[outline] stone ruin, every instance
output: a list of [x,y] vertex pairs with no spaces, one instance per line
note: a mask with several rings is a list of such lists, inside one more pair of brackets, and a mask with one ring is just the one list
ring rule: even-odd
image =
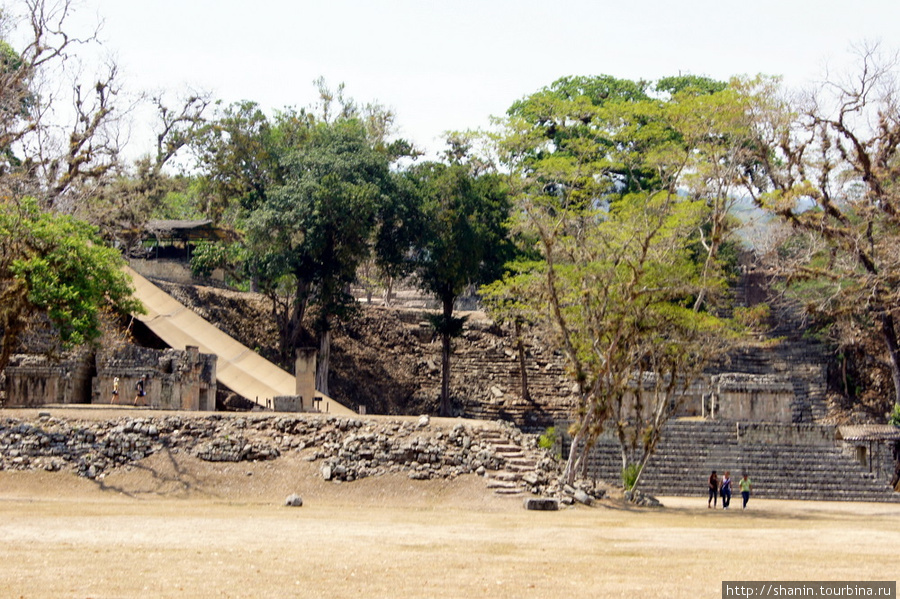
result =
[[51,360],[45,356],[27,355],[13,355],[3,375],[3,389],[2,406],[35,407],[47,404],[62,404],[87,403],[90,395],[94,366],[92,356],[89,352],[76,352],[58,360]]
[[[142,376],[146,376],[145,395],[139,403],[152,408],[180,410],[215,410],[216,384],[216,355],[200,354],[197,347],[189,347],[185,350],[158,350],[127,345],[114,351],[79,352],[58,360],[36,355],[15,355],[4,372],[3,407],[35,407],[52,404],[108,404],[133,405],[136,395],[135,384]],[[118,378],[118,396],[114,396],[113,390]]]

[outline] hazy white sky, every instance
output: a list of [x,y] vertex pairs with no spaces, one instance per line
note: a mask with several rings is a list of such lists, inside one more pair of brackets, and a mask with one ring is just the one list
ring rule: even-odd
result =
[[899,49],[900,0],[684,0],[554,0],[319,0],[214,0],[81,0],[80,19],[104,21],[101,37],[116,56],[131,89],[196,87],[228,102],[249,98],[269,109],[313,104],[317,96],[312,81],[322,75],[331,84],[346,83],[348,94],[361,102],[376,100],[396,111],[400,134],[433,152],[440,149],[442,131],[486,126],[490,115],[500,115],[516,100],[565,75],[609,75],[633,79],[653,79],[682,72],[724,79],[741,74],[783,75],[788,84],[799,85],[822,77],[826,65],[846,65],[851,44],[879,40],[890,50]]

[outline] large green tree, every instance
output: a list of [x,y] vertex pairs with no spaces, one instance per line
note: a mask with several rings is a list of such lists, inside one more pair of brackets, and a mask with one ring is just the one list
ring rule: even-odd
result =
[[678,398],[711,357],[718,355],[731,336],[729,324],[714,313],[727,275],[721,252],[734,223],[728,218],[729,200],[750,160],[741,150],[751,135],[743,96],[736,88],[704,78],[665,79],[655,84],[600,78],[565,78],[512,106],[498,140],[500,151],[515,177],[518,226],[534,240],[543,261],[530,264],[530,285],[520,273],[513,281],[532,290],[523,297],[554,332],[580,393],[566,475],[572,481],[586,462],[587,453],[597,436],[611,422],[622,449],[623,468],[641,470],[657,444],[664,423],[678,405]]
[[34,317],[45,315],[64,346],[74,346],[94,341],[99,337],[104,314],[143,312],[143,306],[132,298],[131,281],[122,269],[124,262],[117,251],[104,246],[93,227],[69,217],[51,214],[41,210],[34,199],[25,198],[19,201],[7,200],[0,202],[0,332],[2,339],[0,350],[0,370],[4,369],[21,335]]
[[422,288],[434,294],[442,304],[441,313],[431,321],[442,340],[442,377],[440,411],[441,416],[451,416],[450,373],[451,339],[462,331],[463,320],[453,316],[455,300],[470,286],[478,286],[500,277],[504,263],[513,255],[506,224],[510,208],[508,192],[504,178],[494,173],[473,174],[470,166],[461,162],[445,163],[430,162],[416,166],[406,174],[415,187],[421,200],[422,229],[416,252],[415,271]]
[[249,215],[246,224],[248,246],[254,269],[263,289],[281,301],[280,317],[283,351],[288,352],[310,341],[304,339],[304,318],[310,305],[315,308],[311,324],[320,348],[317,387],[326,394],[331,332],[335,320],[346,317],[355,303],[348,290],[362,261],[369,256],[381,230],[390,231],[391,225],[383,225],[387,209],[393,206],[394,179],[390,169],[390,156],[373,145],[362,121],[347,117],[333,122],[320,121],[310,125],[300,142],[286,150],[280,164],[283,182],[268,189]]
[[408,270],[409,254],[417,213],[409,204],[416,196],[396,186],[397,178],[391,167],[398,157],[416,153],[404,140],[391,140],[393,114],[378,104],[360,105],[343,95],[343,85],[332,91],[319,79],[320,104],[312,109],[286,109],[269,118],[254,102],[243,102],[224,107],[201,129],[192,146],[202,170],[201,194],[206,196],[208,213],[219,222],[233,225],[241,235],[242,250],[226,252],[214,247],[204,247],[201,256],[206,267],[237,256],[252,287],[267,294],[273,301],[273,313],[280,327],[282,359],[289,363],[297,346],[319,345],[317,388],[327,394],[332,327],[351,313],[357,304],[348,291],[362,262],[372,260],[387,273],[400,274]]

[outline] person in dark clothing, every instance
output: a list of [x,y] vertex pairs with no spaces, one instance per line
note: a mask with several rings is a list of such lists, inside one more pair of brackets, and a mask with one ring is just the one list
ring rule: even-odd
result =
[[717,500],[719,488],[717,473],[713,470],[708,480],[709,494],[708,504],[708,508],[713,508],[711,507],[717,506]]
[[143,399],[146,395],[146,375],[142,375],[140,379],[139,378],[135,385],[136,395],[134,401],[134,406],[137,406],[139,401],[143,402]]

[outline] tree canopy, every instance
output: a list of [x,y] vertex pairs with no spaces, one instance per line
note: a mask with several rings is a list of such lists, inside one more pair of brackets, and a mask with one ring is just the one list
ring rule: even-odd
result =
[[130,279],[122,269],[124,261],[118,251],[104,246],[94,228],[71,217],[51,214],[41,210],[33,198],[24,198],[19,201],[0,201],[0,323],[2,346],[0,353],[0,369],[5,367],[17,341],[33,317],[44,314],[57,332],[63,345],[70,347],[92,341],[100,337],[103,314],[143,312],[141,304],[133,299]]
[[[651,94],[651,84],[600,77],[594,81],[565,79],[513,105],[497,143],[513,175],[519,228],[535,241],[541,260],[526,264],[508,284],[554,332],[559,347],[565,354],[580,397],[567,476],[574,478],[596,436],[610,420],[622,446],[623,467],[643,465],[653,450],[663,425],[672,412],[679,394],[732,337],[730,324],[712,311],[726,283],[727,270],[719,255],[733,225],[727,218],[727,205],[746,158],[737,149],[749,134],[740,95],[726,85],[705,80],[665,81],[658,86],[667,97]],[[503,284],[491,290],[502,295]]]
[[419,195],[422,228],[416,244],[415,274],[423,289],[435,295],[441,303],[442,313],[431,322],[442,339],[442,385],[440,414],[446,416],[452,415],[449,384],[451,339],[462,331],[463,320],[453,317],[455,301],[467,287],[487,283],[499,277],[505,264],[513,255],[506,227],[510,208],[506,183],[502,177],[494,173],[473,174],[469,165],[459,162],[448,164],[431,162],[419,165],[406,173]]

